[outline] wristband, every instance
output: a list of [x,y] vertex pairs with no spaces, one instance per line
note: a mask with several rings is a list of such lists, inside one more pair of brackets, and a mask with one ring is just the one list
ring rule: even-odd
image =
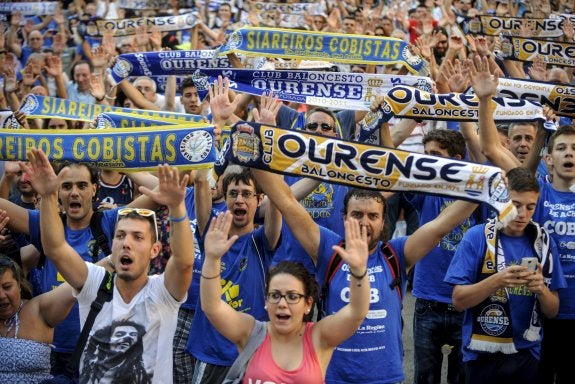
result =
[[96,98],[95,96],[95,100],[99,102],[103,101],[105,97],[100,98]]
[[187,213],[182,216],[183,217],[175,218],[169,215],[169,220],[174,223],[178,223],[183,221],[187,219],[188,219]]
[[349,272],[351,276],[358,280],[360,280],[364,278],[367,274],[368,273],[368,269],[366,268],[365,272],[361,275],[357,275],[352,272],[351,268],[349,268]]
[[213,279],[220,277],[221,273],[218,273],[217,275],[210,277],[205,276],[202,272],[201,275],[201,277],[208,280]]

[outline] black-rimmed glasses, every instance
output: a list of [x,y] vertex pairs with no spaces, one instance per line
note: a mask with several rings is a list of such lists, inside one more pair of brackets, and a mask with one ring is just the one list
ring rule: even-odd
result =
[[301,298],[305,297],[305,295],[298,293],[294,292],[290,292],[283,294],[278,291],[267,292],[266,298],[269,303],[274,304],[278,304],[283,297],[288,304],[296,304],[300,302]]

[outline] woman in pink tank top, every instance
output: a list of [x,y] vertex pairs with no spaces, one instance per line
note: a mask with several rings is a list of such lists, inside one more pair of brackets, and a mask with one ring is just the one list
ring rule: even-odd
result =
[[[265,308],[269,316],[264,339],[250,359],[243,379],[243,383],[323,383],[326,370],[335,347],[353,335],[364,319],[369,309],[370,287],[367,271],[368,250],[366,233],[361,231],[359,222],[352,218],[345,221],[346,238],[345,249],[338,246],[333,247],[350,267],[349,304],[334,314],[323,318],[316,323],[311,323],[311,313],[318,291],[315,279],[302,264],[286,261],[278,263],[268,271],[266,282],[267,288]],[[249,314],[238,312],[222,300],[222,291],[220,283],[220,260],[238,237],[228,235],[232,219],[231,212],[224,212],[212,220],[205,238],[205,258],[202,269],[200,291],[202,309],[214,327],[225,337],[235,344],[240,352],[245,348],[257,324],[255,318]]]

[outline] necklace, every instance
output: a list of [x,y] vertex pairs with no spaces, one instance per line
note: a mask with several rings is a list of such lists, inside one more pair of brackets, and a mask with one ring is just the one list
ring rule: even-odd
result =
[[21,301],[19,306],[17,310],[14,315],[12,315],[9,319],[5,319],[3,322],[7,329],[5,333],[2,337],[7,338],[10,333],[14,328],[15,330],[15,337],[17,336],[19,328],[19,313],[23,306],[23,302]]

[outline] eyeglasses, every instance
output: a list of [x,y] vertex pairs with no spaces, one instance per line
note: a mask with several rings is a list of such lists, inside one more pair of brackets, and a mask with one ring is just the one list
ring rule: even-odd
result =
[[289,292],[285,294],[282,294],[278,291],[274,291],[272,292],[268,292],[266,296],[267,301],[272,304],[278,304],[283,297],[288,304],[296,304],[300,302],[301,298],[305,297],[305,295],[299,293],[293,292]]
[[133,214],[150,219],[153,224],[155,232],[155,241],[158,241],[159,239],[157,226],[156,215],[155,211],[149,209],[139,208],[120,208],[117,213],[119,222],[120,217],[128,217]]
[[239,195],[240,196],[245,200],[249,200],[250,199],[256,195],[257,194],[253,192],[248,190],[242,191],[240,194],[239,192],[235,190],[232,190],[228,192],[227,196],[232,199],[237,199]]
[[318,127],[321,127],[321,131],[326,132],[333,131],[334,129],[332,126],[326,123],[319,123],[315,122],[311,123],[305,124],[306,130],[312,131],[316,131]]

